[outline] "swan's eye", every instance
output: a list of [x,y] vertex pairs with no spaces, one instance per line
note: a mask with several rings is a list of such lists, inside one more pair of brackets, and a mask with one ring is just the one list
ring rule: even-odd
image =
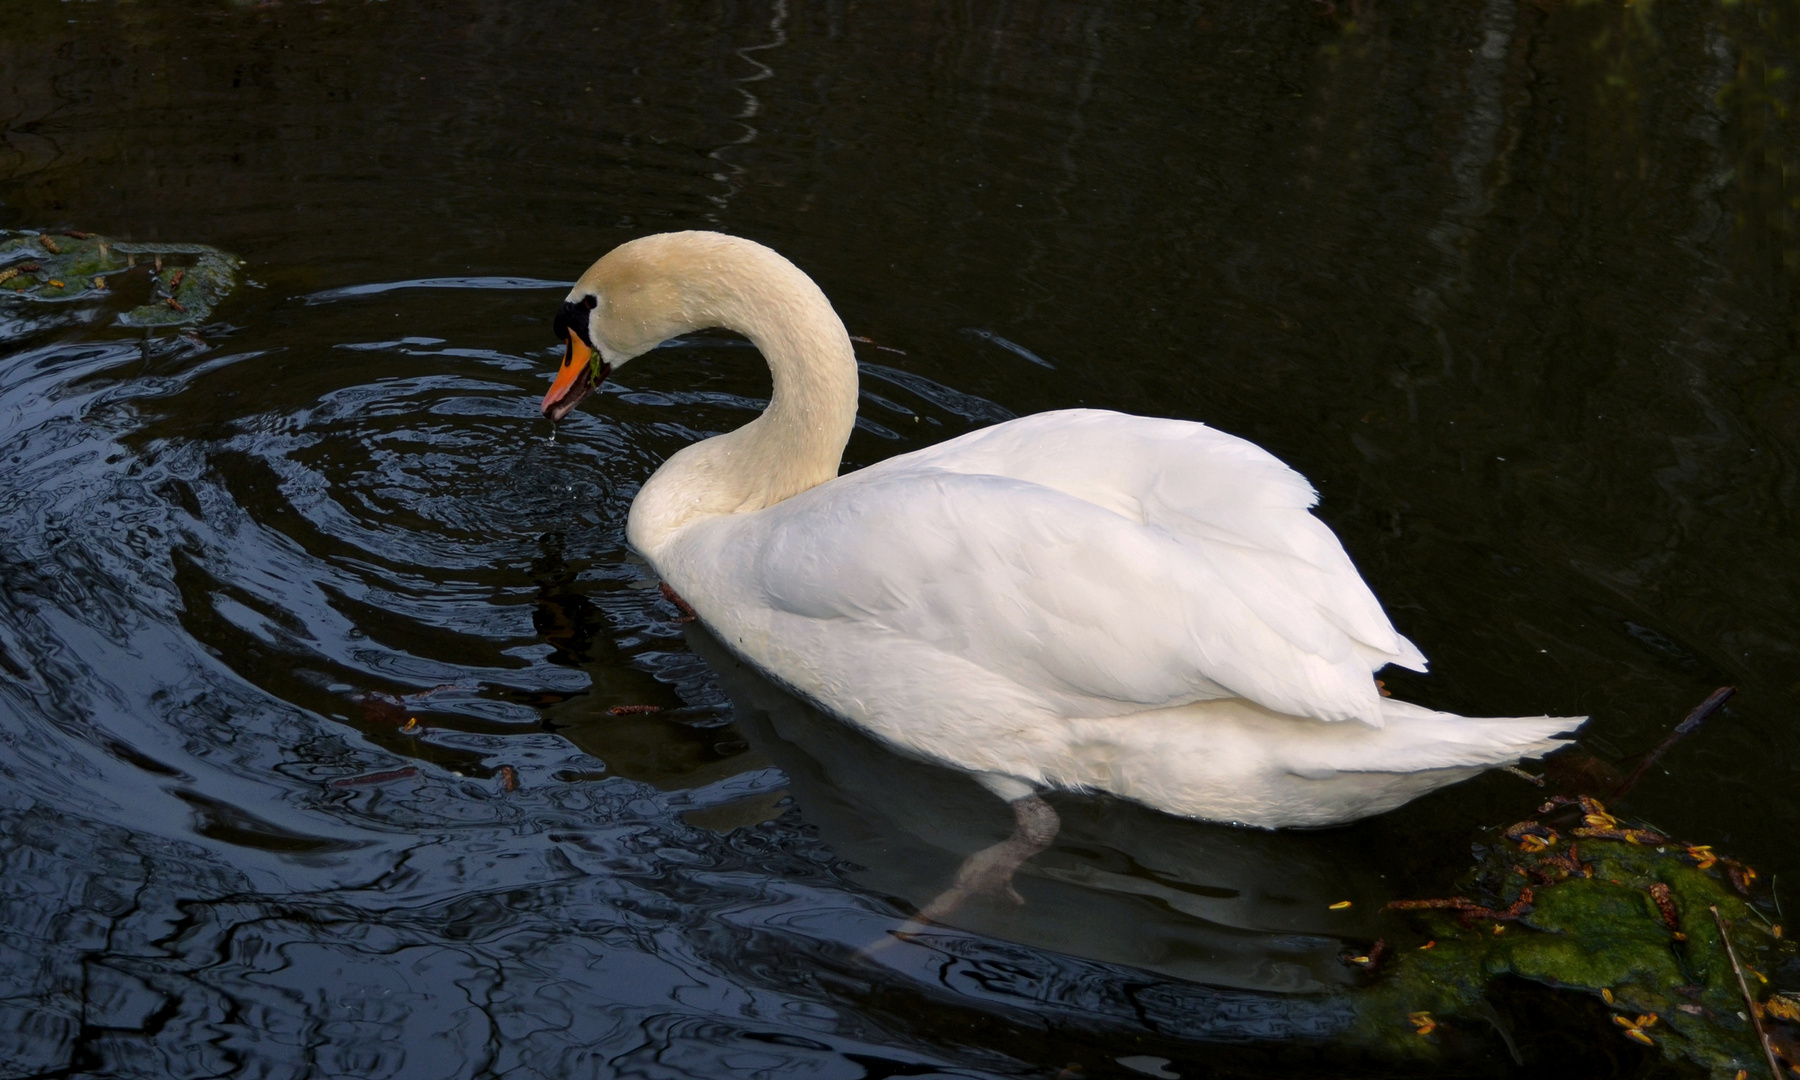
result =
[[597,297],[593,295],[589,295],[584,299],[584,304],[587,309],[592,310],[597,306]]

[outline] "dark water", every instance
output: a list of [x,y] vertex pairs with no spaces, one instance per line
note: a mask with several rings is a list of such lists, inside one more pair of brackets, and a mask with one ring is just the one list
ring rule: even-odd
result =
[[[1495,774],[1346,830],[1273,836],[1180,822],[1104,800],[1060,797],[1066,833],[1021,879],[1026,907],[975,906],[957,928],[861,956],[947,881],[960,856],[1005,834],[1006,810],[963,778],[896,759],[740,670],[665,604],[621,537],[634,488],[676,447],[752,417],[768,384],[753,352],[705,335],[641,361],[551,438],[535,407],[551,369],[554,289],[620,240],[667,228],[718,227],[774,244],[816,277],[867,347],[857,466],[1007,417],[1078,404],[1197,419],[1257,440],[1315,480],[1331,524],[1434,673],[1388,680],[1412,701],[1475,714],[1592,713],[1583,750],[1615,764],[1646,748],[1718,684],[1740,695],[1631,794],[1625,809],[1745,857],[1799,901],[1800,399],[1791,60],[1800,7],[1784,2],[1220,2],[263,4],[13,2],[0,17],[0,229],[84,228],[127,239],[212,243],[245,257],[253,280],[196,333],[126,331],[67,307],[0,310],[0,1076],[1008,1076],[1385,1072],[1337,1052],[1344,949],[1382,933],[1382,900],[1439,893],[1464,862],[1471,829],[1524,816],[1541,793]],[[1656,1057],[1582,1027],[1558,1033],[1521,994],[1503,1003],[1531,1071],[1648,1076]],[[1470,1036],[1459,1073],[1512,1069],[1498,1039]]]

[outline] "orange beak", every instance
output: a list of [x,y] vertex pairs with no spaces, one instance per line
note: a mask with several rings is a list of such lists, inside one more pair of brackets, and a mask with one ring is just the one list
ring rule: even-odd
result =
[[610,372],[610,365],[600,364],[597,378],[592,358],[592,351],[572,328],[567,334],[567,344],[564,358],[556,378],[543,400],[541,406],[542,414],[557,423],[576,407]]

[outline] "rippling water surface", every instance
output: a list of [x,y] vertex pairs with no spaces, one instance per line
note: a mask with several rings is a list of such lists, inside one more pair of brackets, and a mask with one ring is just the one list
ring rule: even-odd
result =
[[[977,902],[952,927],[898,943],[889,934],[1010,824],[1005,808],[963,777],[896,758],[747,672],[666,603],[621,536],[631,494],[674,449],[752,418],[768,389],[755,352],[727,335],[697,334],[642,360],[553,434],[535,410],[557,356],[547,328],[564,283],[616,242],[653,230],[716,227],[774,244],[815,276],[866,344],[853,468],[1021,413],[1082,404],[1203,420],[1266,445],[1320,485],[1322,512],[1434,671],[1388,682],[1421,704],[1479,714],[1592,713],[1581,749],[1603,768],[1630,760],[1718,684],[1740,695],[1633,793],[1628,810],[1747,857],[1795,899],[1800,680],[1800,396],[1786,65],[1800,13],[1791,3],[1075,3],[281,4],[13,3],[0,30],[0,226],[218,245],[243,257],[250,280],[202,328],[141,332],[79,303],[0,305],[0,1076],[525,1076],[1262,1075],[1391,1070],[1333,1049],[1354,980],[1337,955],[1377,935],[1386,898],[1440,893],[1464,863],[1471,830],[1527,815],[1539,790],[1494,774],[1351,829],[1270,835],[1177,821],[1104,799],[1059,796],[1065,833],[1021,878],[1024,907]],[[1556,1027],[1527,994],[1497,1003],[1530,1070],[1576,1059],[1587,1074],[1649,1075],[1656,1058]],[[1470,1034],[1460,1071],[1514,1069],[1499,1037]]]

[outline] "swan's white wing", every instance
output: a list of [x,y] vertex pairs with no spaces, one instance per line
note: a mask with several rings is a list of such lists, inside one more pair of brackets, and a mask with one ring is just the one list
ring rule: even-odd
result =
[[1328,651],[1337,634],[1347,635],[1375,671],[1389,663],[1423,672],[1427,661],[1412,643],[1396,632],[1333,533],[1309,512],[1319,498],[1305,478],[1256,444],[1194,422],[1140,417],[1100,410],[1067,410],[1031,416],[979,431],[877,467],[931,465],[958,472],[1004,476],[1044,485],[1204,545],[1225,584],[1259,617],[1301,648]]
[[[1010,679],[1028,691],[1057,702],[1064,715],[1105,715],[1237,695],[1283,713],[1381,725],[1380,701],[1371,679],[1371,651],[1300,590],[1317,584],[1321,568],[1294,553],[1318,546],[1309,536],[1272,549],[1203,520],[1179,533],[1163,522],[1129,517],[1074,494],[1025,479],[941,468],[926,453],[854,474],[732,523],[729,546],[710,553],[714,570],[737,585],[738,599],[807,618],[847,622],[920,641]],[[1304,508],[1269,506],[1316,525]],[[1256,505],[1240,499],[1253,527]],[[1345,559],[1341,563],[1358,589],[1362,585]]]

